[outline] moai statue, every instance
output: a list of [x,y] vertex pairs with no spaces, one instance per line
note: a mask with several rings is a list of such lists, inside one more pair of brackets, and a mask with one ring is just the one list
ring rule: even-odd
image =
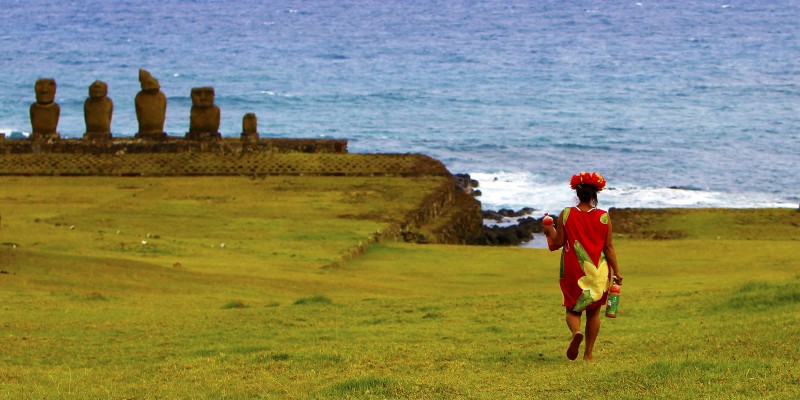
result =
[[161,140],[166,139],[167,135],[164,131],[164,124],[166,116],[167,100],[165,95],[160,90],[160,85],[158,80],[152,77],[148,71],[141,69],[139,71],[139,79],[142,90],[135,96],[135,106],[139,130],[135,138]]
[[241,139],[243,143],[253,143],[259,141],[259,135],[257,131],[257,116],[253,113],[248,113],[244,115],[242,123],[242,130]]
[[113,100],[107,97],[108,87],[106,83],[98,80],[92,83],[89,87],[89,96],[84,103],[84,115],[86,130],[84,137],[85,140],[110,140],[112,137],[110,129],[113,111]]
[[54,102],[56,90],[56,83],[54,79],[50,78],[43,78],[36,81],[35,85],[36,99],[36,103],[33,103],[30,108],[30,118],[32,127],[31,140],[39,141],[60,140],[60,136],[57,132],[57,127],[60,115],[60,106]]
[[207,141],[221,139],[219,131],[220,121],[220,108],[214,104],[214,99],[215,93],[213,87],[198,87],[191,90],[192,105],[190,115],[190,126],[189,131],[186,135],[186,139]]

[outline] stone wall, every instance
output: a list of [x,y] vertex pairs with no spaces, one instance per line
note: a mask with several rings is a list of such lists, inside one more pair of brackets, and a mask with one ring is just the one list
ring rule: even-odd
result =
[[397,226],[397,232],[392,232],[407,241],[426,243],[457,244],[466,244],[473,238],[481,233],[483,222],[480,203],[456,185],[456,180],[450,177],[424,198],[419,208],[408,213],[405,217],[403,222]]
[[421,243],[452,244],[459,245],[470,244],[476,236],[481,234],[483,227],[483,218],[481,210],[481,204],[472,196],[456,185],[456,180],[451,176],[445,176],[440,185],[426,196],[418,208],[406,214],[402,220],[392,224],[387,229],[375,233],[367,240],[359,243],[338,259],[326,266],[328,268],[336,268],[348,260],[364,253],[371,244],[386,240],[402,241]]
[[18,140],[7,140],[0,134],[0,154],[36,154],[49,153],[72,154],[127,154],[150,153],[254,153],[289,153],[293,152],[310,153],[347,153],[347,140],[329,139],[307,139],[273,138],[259,139],[250,143],[237,138],[227,138],[219,140],[199,141],[170,137],[164,140],[152,140],[128,138],[94,141],[78,139],[63,139],[46,141]]
[[411,176],[434,175],[449,176],[449,172],[441,162],[430,157],[419,154],[349,154],[321,153],[317,154],[299,153],[204,153],[185,152],[179,153],[70,154],[58,153],[0,154],[0,175],[44,176],[196,176],[200,175],[221,176],[317,175],[326,176]]

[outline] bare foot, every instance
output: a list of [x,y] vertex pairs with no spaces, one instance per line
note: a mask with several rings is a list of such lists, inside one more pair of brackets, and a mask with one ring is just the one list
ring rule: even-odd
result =
[[579,349],[580,345],[583,339],[583,334],[576,332],[573,336],[566,354],[569,360],[574,360],[578,357]]
[[591,355],[584,355],[584,361],[593,361],[593,356]]

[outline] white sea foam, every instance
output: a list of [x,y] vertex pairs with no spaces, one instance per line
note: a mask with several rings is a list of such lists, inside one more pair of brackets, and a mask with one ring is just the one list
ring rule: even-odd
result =
[[[701,190],[654,187],[638,187],[621,183],[617,185],[610,184],[599,196],[600,207],[605,209],[613,207],[627,208],[796,208],[799,204],[762,193],[729,193]],[[485,210],[496,210],[504,208],[518,210],[524,207],[535,208],[534,216],[540,216],[545,212],[554,213],[569,205],[576,203],[577,199],[567,182],[552,182],[539,175],[522,172],[499,172],[497,173],[470,173],[471,177],[479,182],[479,189],[482,194],[479,199],[482,203]]]

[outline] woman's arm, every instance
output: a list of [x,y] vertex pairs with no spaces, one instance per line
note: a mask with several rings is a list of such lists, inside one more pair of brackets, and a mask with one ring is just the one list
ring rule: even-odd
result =
[[548,243],[548,247],[550,251],[554,251],[560,249],[564,244],[566,238],[564,232],[564,228],[563,221],[562,217],[563,211],[559,215],[556,222],[558,229],[556,230],[553,225],[546,226],[548,225],[543,226],[543,232],[545,233]]
[[613,276],[617,276],[615,281],[617,284],[621,284],[623,279],[619,269],[616,256],[615,251],[612,240],[612,225],[609,219],[608,225],[608,229],[604,247],[603,250],[607,261],[613,272]]

